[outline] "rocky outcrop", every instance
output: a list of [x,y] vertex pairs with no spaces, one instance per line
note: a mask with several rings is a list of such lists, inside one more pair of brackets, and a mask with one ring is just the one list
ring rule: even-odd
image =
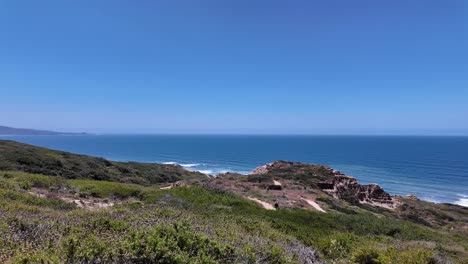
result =
[[298,162],[283,161],[281,160],[279,161],[275,161],[271,163],[260,166],[254,169],[249,175],[257,175],[274,174],[276,175],[281,174],[298,175],[302,175],[315,176],[313,175],[322,176],[330,176],[337,171],[327,166],[321,165],[310,164]]
[[302,164],[298,162],[278,161],[274,161],[274,162],[260,166],[256,168],[250,173],[248,174],[253,175],[262,175],[267,174],[271,172],[276,171],[288,169],[300,164]]
[[393,199],[391,195],[384,191],[379,185],[375,184],[362,185],[358,183],[356,179],[336,171],[333,178],[318,183],[318,185],[323,191],[337,199],[342,199],[352,203],[361,203],[390,208],[395,208],[397,204],[396,200]]
[[274,162],[258,167],[251,172],[250,175],[262,175],[262,177],[274,177],[294,181],[313,188],[318,188],[337,199],[342,199],[354,204],[369,204],[392,209],[396,207],[399,202],[386,192],[377,184],[371,184],[365,185],[359,184],[355,178],[346,175],[337,170],[327,166],[285,161],[276,161]]
[[271,167],[273,163],[269,163],[255,168],[252,172],[249,173],[249,175],[263,175],[268,173],[270,168]]
[[412,194],[407,194],[409,195],[405,195],[404,197],[409,199],[412,200],[416,200],[416,201],[420,200],[416,195]]

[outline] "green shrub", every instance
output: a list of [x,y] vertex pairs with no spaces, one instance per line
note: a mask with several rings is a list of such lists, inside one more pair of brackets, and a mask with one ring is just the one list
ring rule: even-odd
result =
[[271,245],[267,253],[267,257],[266,262],[269,263],[276,264],[285,263],[286,261],[283,250],[282,251],[279,247],[272,245]]
[[105,217],[100,217],[91,221],[91,226],[93,229],[102,230],[106,230],[121,231],[125,230],[129,227],[128,223],[124,221],[111,219],[107,217],[103,216]]
[[353,255],[351,259],[354,263],[361,264],[380,264],[382,263],[378,256],[380,256],[379,252],[376,248],[372,247],[365,247],[357,250],[356,251]]
[[27,190],[31,189],[32,185],[30,182],[26,181],[21,181],[23,182],[19,182],[19,184],[18,184],[21,189]]
[[101,181],[85,180],[69,180],[70,184],[75,187],[79,189],[80,194],[84,197],[90,196],[100,198],[114,198],[123,199],[131,197],[135,197],[139,195],[143,187],[134,185],[114,182]]
[[405,250],[398,249],[391,247],[384,251],[381,257],[383,263],[394,263],[417,264],[435,264],[434,256],[434,252],[432,250],[421,248]]
[[132,260],[137,262],[158,263],[191,263],[197,260],[201,263],[208,263],[225,262],[233,256],[233,248],[229,246],[223,246],[200,234],[195,233],[189,229],[187,225],[183,223],[176,223],[172,226],[166,225],[160,225],[146,233],[138,232],[134,232],[125,240],[124,249],[129,255]]
[[41,252],[41,253],[30,252],[26,252],[26,253],[20,255],[11,260],[11,264],[29,264],[44,263],[51,264],[56,263],[60,263],[60,262],[59,258],[55,255],[51,255],[46,253]]
[[109,262],[111,254],[111,249],[103,240],[91,235],[85,238],[79,242],[79,250],[76,252],[75,259],[83,263],[92,263]]
[[356,247],[356,240],[357,240],[356,236],[350,233],[338,233],[326,238],[320,242],[319,241],[318,247],[321,253],[323,253],[327,258],[334,259],[341,259],[349,255],[350,251]]

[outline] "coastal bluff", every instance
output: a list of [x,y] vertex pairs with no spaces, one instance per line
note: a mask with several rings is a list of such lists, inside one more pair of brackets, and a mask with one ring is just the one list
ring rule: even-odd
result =
[[364,185],[359,183],[354,177],[348,176],[339,171],[327,166],[285,161],[277,161],[257,167],[249,175],[273,175],[287,179],[296,179],[317,187],[325,193],[337,199],[345,200],[353,204],[357,203],[383,207],[390,209],[396,208],[399,202],[377,184],[370,184]]

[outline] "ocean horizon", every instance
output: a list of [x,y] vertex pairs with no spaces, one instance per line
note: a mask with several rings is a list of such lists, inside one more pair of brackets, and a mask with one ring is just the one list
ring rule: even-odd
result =
[[400,136],[378,135],[371,136],[359,135],[231,135],[179,134],[175,135],[163,134],[158,135],[142,134],[138,135],[120,134],[89,134],[87,135],[21,136],[0,136],[1,138],[64,151],[106,158],[110,160],[178,164],[190,170],[195,170],[207,174],[214,175],[227,172],[248,173],[257,167],[278,160],[284,160],[326,165],[356,178],[363,184],[376,183],[393,195],[402,195],[413,194],[424,200],[442,203],[450,203],[468,206],[468,136]]

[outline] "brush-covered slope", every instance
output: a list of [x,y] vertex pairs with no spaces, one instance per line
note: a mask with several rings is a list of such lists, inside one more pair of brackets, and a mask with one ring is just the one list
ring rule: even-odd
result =
[[114,181],[144,184],[146,185],[150,184],[166,182],[174,182],[179,180],[196,179],[205,179],[206,175],[196,172],[189,171],[177,165],[133,162],[115,162],[100,158],[83,155],[79,155],[66,152],[53,150],[12,141],[0,140],[0,170],[7,171],[21,171],[31,173],[58,176],[71,179],[88,179]]
[[165,189],[159,187],[90,180],[72,180],[59,177],[8,172],[0,172],[0,263],[325,263],[412,263],[416,264],[439,263],[466,263],[468,238],[458,231],[433,228],[362,210],[346,213],[335,211],[322,212],[292,208],[265,210],[253,202],[224,190],[196,184]]
[[[13,142],[0,141],[0,168],[9,171],[0,171],[0,263],[354,263],[387,264],[402,263],[429,264],[468,263],[468,209],[460,206],[430,203],[411,198],[391,196],[392,207],[375,202],[372,194],[386,198],[388,194],[373,185],[361,185],[354,180],[326,166],[289,162],[275,162],[251,175],[242,175],[229,173],[213,178],[184,170],[180,166],[168,165],[110,162],[103,159],[50,150]],[[182,185],[165,183],[176,179],[184,179]],[[24,171],[37,171],[42,174],[31,174]],[[152,178],[160,173],[165,177]],[[363,192],[369,192],[367,196],[361,197]]]
[[[327,166],[285,161],[276,161],[256,168],[250,175],[245,176],[239,175],[233,176],[219,175],[223,180],[221,185],[226,186],[226,182],[230,182],[228,188],[236,190],[240,194],[252,196],[254,192],[268,201],[276,201],[280,206],[293,207],[301,206],[311,208],[302,200],[306,198],[314,201],[326,211],[335,211],[349,213],[353,213],[357,210],[364,210],[371,213],[388,216],[394,218],[407,220],[419,224],[432,227],[456,230],[468,237],[468,208],[458,205],[439,203],[434,203],[418,199],[413,196],[393,196],[376,184],[361,185],[355,178],[346,175],[341,172]],[[274,182],[283,183],[280,190],[268,189]]]

